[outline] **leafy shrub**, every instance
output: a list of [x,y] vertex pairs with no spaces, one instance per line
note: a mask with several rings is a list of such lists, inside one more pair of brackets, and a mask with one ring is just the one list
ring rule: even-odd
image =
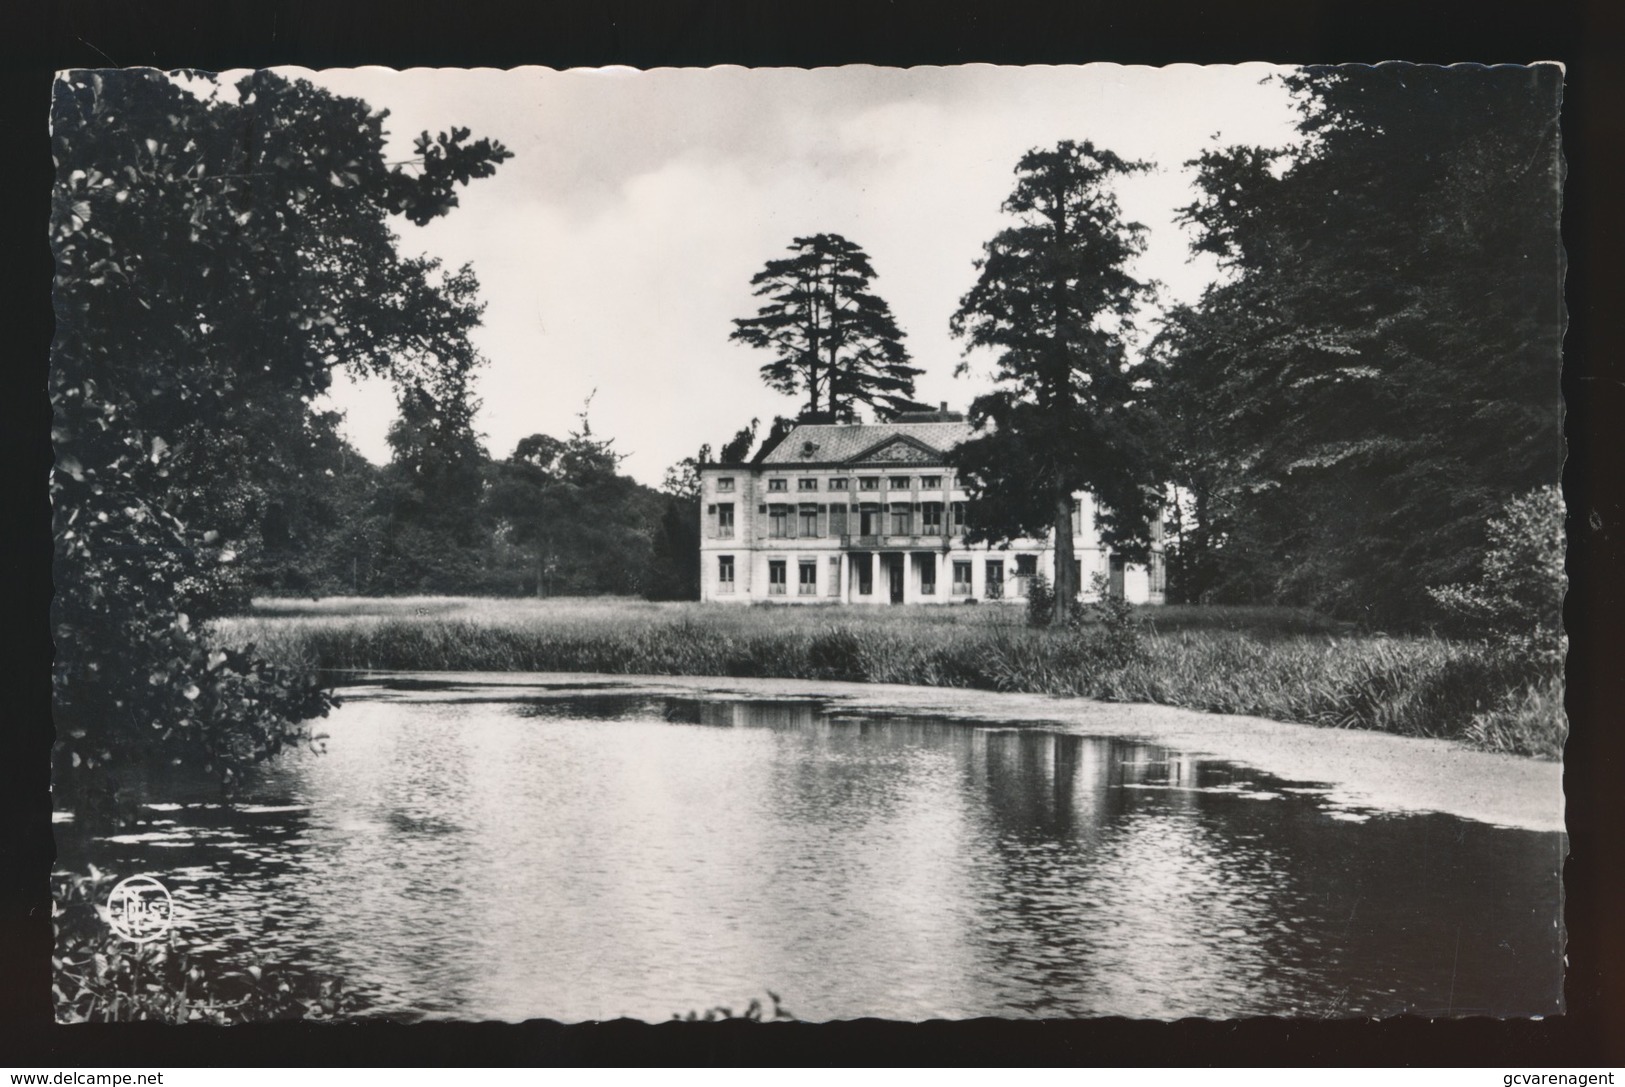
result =
[[191,588],[208,577],[209,567],[230,564],[231,552],[203,545],[167,512],[108,487],[83,493],[78,504],[58,506],[57,590],[52,614],[57,653],[53,676],[58,737],[56,781],[85,820],[96,823],[120,816],[112,800],[122,778],[146,765],[178,760],[204,767],[232,785],[246,767],[310,736],[302,721],[325,715],[334,700],[301,670],[273,666],[252,651],[218,647],[185,608],[210,608]]
[[1041,628],[1049,626],[1053,622],[1055,607],[1055,591],[1044,573],[1040,570],[1029,580],[1026,607],[1026,617],[1028,625]]
[[148,1021],[167,1023],[208,1022],[220,1025],[278,1019],[326,1019],[353,1014],[361,1004],[337,979],[320,978],[254,963],[239,965],[191,952],[174,930],[162,939],[139,945],[122,939],[106,924],[102,902],[115,879],[91,867],[88,874],[52,873],[53,917],[56,933],[52,962],[56,1018],[63,1023]]
[[1445,614],[1450,629],[1465,636],[1485,639],[1547,669],[1561,668],[1564,649],[1562,606],[1567,584],[1565,568],[1564,505],[1559,489],[1550,485],[1513,499],[1485,526],[1488,544],[1476,582],[1429,588],[1429,594]]
[[1076,609],[1070,616],[1074,631],[1087,639],[1090,645],[1090,655],[1104,667],[1118,669],[1125,667],[1143,653],[1143,632],[1137,617],[1135,606],[1122,597],[1111,594],[1107,577],[1096,572],[1091,579],[1092,600]]
[[1560,757],[1568,729],[1563,704],[1563,669],[1566,646],[1561,613],[1567,582],[1565,569],[1564,504],[1559,489],[1549,485],[1513,499],[1485,528],[1489,544],[1475,582],[1430,588],[1429,592],[1453,631],[1483,642],[1485,666],[1496,673],[1489,682],[1474,685],[1477,693],[1493,695],[1488,705],[1476,705],[1464,734],[1480,745],[1521,754]]

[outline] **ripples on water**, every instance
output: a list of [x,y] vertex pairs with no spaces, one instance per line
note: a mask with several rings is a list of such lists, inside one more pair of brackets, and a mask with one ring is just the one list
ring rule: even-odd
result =
[[81,842],[71,821],[57,826],[64,864],[89,859],[112,871],[158,873],[174,894],[178,923],[208,946],[337,973],[377,1013],[404,1018],[657,1018],[776,990],[801,1018],[1030,1016],[1525,1015],[1559,1011],[1561,835],[1501,829],[1448,817],[1339,810],[1317,788],[1142,743],[929,719],[850,716],[811,703],[717,701],[608,693],[544,697],[502,689],[362,690],[327,722],[327,755],[293,754],[267,768],[235,808],[156,797],[148,823],[110,838]]

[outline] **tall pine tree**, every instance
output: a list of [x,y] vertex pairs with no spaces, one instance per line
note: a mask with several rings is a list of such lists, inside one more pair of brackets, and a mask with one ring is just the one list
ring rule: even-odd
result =
[[771,261],[751,279],[755,296],[767,299],[754,317],[737,319],[729,339],[774,352],[774,359],[760,367],[765,382],[776,391],[808,398],[804,414],[827,414],[839,420],[854,420],[861,404],[883,419],[914,407],[914,378],[923,371],[910,365],[902,334],[886,302],[870,289],[875,274],[865,250],[840,235],[823,233],[792,240],[792,257]]
[[955,449],[952,457],[970,496],[972,538],[998,540],[1051,533],[1056,553],[1056,619],[1065,620],[1078,590],[1072,546],[1072,494],[1080,489],[1091,492],[1102,502],[1102,530],[1109,543],[1131,556],[1145,551],[1157,503],[1152,490],[1158,482],[1157,426],[1146,403],[1143,376],[1128,357],[1127,341],[1136,311],[1152,290],[1127,267],[1144,246],[1144,226],[1123,220],[1112,186],[1114,180],[1148,169],[1148,164],[1123,159],[1088,142],[1063,141],[1054,148],[1029,150],[1016,167],[1017,184],[1003,208],[1018,221],[985,244],[976,284],[963,298],[950,326],[970,347],[993,350],[998,389],[973,401],[970,418],[982,433]]

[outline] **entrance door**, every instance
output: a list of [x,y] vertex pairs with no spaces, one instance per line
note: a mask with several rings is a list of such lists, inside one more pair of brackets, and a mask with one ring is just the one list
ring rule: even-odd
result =
[[890,603],[895,604],[902,604],[904,597],[904,560],[902,555],[890,556],[888,564],[890,584]]
[[986,564],[985,595],[990,600],[1003,599],[1004,564],[1002,560],[988,560]]

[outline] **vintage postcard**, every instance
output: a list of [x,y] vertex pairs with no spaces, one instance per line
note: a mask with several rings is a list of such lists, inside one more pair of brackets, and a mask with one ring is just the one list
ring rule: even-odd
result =
[[62,71],[53,89],[55,675],[56,1013],[60,1021],[789,1019],[1539,1017],[1563,1012],[1564,570],[1560,66],[1101,66],[767,69]]

